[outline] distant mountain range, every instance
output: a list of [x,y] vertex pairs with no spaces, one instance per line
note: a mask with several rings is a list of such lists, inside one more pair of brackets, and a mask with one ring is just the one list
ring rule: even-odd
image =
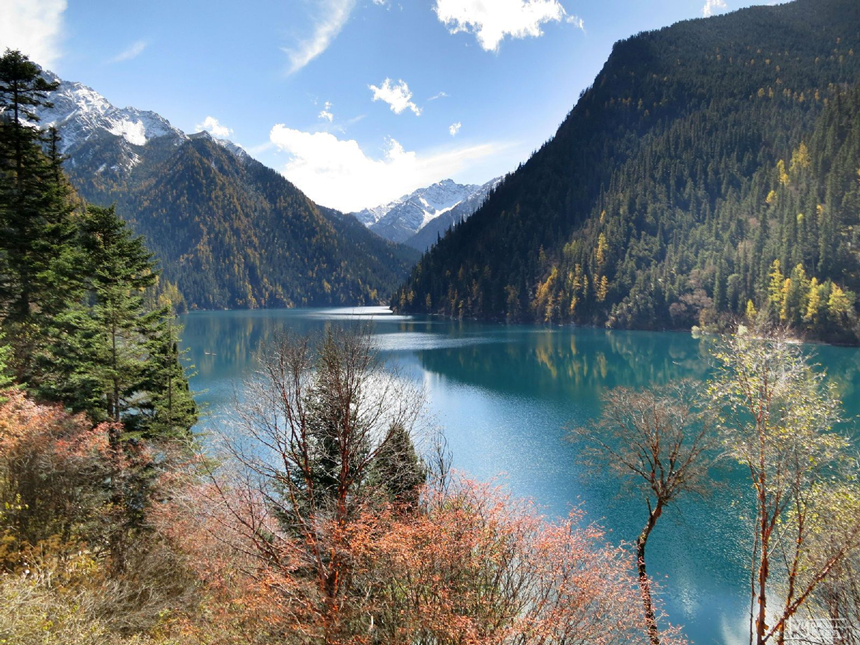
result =
[[353,213],[358,220],[374,232],[388,240],[405,244],[423,252],[436,242],[437,238],[453,226],[466,219],[480,207],[492,190],[502,179],[498,178],[481,185],[463,185],[447,179],[416,191],[387,204]]
[[154,112],[115,107],[96,91],[79,83],[66,82],[45,71],[45,77],[61,84],[51,97],[53,108],[40,110],[41,126],[56,125],[61,133],[66,172],[78,192],[88,201],[103,205],[116,203],[119,214],[142,236],[161,262],[164,278],[176,284],[191,308],[214,309],[376,303],[386,300],[419,256],[415,250],[384,240],[357,223],[354,218],[317,206],[285,178],[251,158],[241,147],[203,133],[188,135]]
[[856,303],[860,287],[860,186],[857,181],[860,153],[860,3],[856,0],[798,0],[774,6],[758,6],[711,18],[686,21],[618,42],[592,86],[585,90],[552,139],[494,189],[481,208],[426,254],[393,301],[400,311],[502,320],[543,321],[651,329],[731,326],[731,321],[760,315],[816,338],[854,342],[860,337]]

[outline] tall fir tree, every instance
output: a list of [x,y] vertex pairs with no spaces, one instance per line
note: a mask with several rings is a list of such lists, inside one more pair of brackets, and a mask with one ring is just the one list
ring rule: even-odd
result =
[[86,295],[57,316],[52,345],[42,358],[54,367],[42,384],[40,393],[47,397],[63,401],[74,410],[86,412],[94,421],[110,421],[123,424],[128,434],[163,438],[185,436],[196,421],[197,411],[189,390],[182,352],[178,348],[178,327],[174,324],[172,311],[166,306],[154,310],[146,306],[144,293],[156,284],[158,276],[155,262],[140,237],[134,236],[112,207],[104,208],[90,205],[81,221],[80,234]]
[[39,67],[18,51],[7,51],[0,59],[0,222],[0,272],[0,304],[3,314],[3,326],[13,350],[12,367],[18,381],[26,385],[37,379],[33,359],[44,342],[44,323],[58,312],[79,287],[78,272],[73,270],[77,259],[73,242],[75,231],[72,192],[62,172],[58,134],[52,129],[47,137],[39,128],[36,108],[50,106],[47,96],[58,85],[44,80]]

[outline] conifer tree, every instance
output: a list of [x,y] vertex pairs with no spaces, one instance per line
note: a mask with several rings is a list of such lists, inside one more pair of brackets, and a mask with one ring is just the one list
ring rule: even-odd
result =
[[176,324],[173,312],[166,306],[158,310],[160,318],[147,343],[146,347],[149,357],[144,366],[144,388],[149,394],[149,399],[141,408],[141,412],[145,419],[144,428],[147,435],[164,438],[187,438],[189,430],[197,420],[197,407],[189,387],[187,370],[184,363],[187,350],[179,350],[179,335],[183,327]]
[[75,229],[70,187],[62,174],[57,132],[52,130],[47,138],[39,128],[35,108],[52,106],[46,96],[58,86],[43,79],[40,68],[19,52],[7,50],[0,60],[0,221],[0,253],[2,257],[0,287],[0,304],[3,314],[3,324],[13,349],[12,365],[19,383],[29,383],[36,379],[32,358],[44,341],[44,322],[56,314],[77,287],[73,241]]
[[388,430],[388,435],[375,458],[371,468],[370,479],[379,485],[390,502],[408,507],[414,506],[418,502],[421,489],[427,479],[427,469],[417,453],[409,432],[402,424],[395,424]]
[[196,420],[196,408],[190,394],[178,344],[178,331],[168,306],[153,310],[146,306],[144,292],[156,283],[158,275],[154,260],[140,238],[134,236],[112,207],[102,208],[90,205],[81,222],[80,242],[84,259],[82,272],[86,277],[86,297],[71,305],[57,317],[53,344],[43,358],[53,366],[41,387],[41,394],[64,402],[76,411],[85,411],[93,420],[123,423],[127,432],[145,436],[174,437],[187,433]]

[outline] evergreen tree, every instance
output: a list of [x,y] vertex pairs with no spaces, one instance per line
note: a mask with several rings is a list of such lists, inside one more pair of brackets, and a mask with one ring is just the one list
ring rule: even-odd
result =
[[369,479],[377,483],[388,499],[395,504],[405,506],[413,506],[417,504],[421,489],[426,480],[427,469],[416,451],[410,434],[402,424],[393,424],[390,429],[387,436],[373,462]]
[[39,121],[34,109],[50,106],[46,96],[58,86],[43,79],[39,68],[18,51],[7,51],[0,59],[0,231],[0,254],[2,258],[0,286],[0,306],[4,315],[3,324],[13,348],[13,366],[18,382],[28,384],[37,379],[32,360],[45,341],[43,334],[46,320],[57,314],[79,285],[74,268],[77,259],[73,244],[75,228],[70,188],[62,173],[57,134],[53,129],[48,137],[36,127]]
[[196,409],[190,394],[177,338],[178,331],[168,306],[153,310],[146,306],[144,292],[157,282],[156,264],[139,237],[135,237],[112,208],[102,208],[90,205],[81,222],[80,242],[84,259],[82,272],[86,277],[86,295],[59,315],[52,335],[54,342],[42,358],[52,366],[39,390],[43,395],[63,401],[76,411],[85,411],[95,421],[123,422],[127,432],[151,436],[175,436],[187,433],[196,420]]
[[149,395],[149,400],[141,406],[140,411],[145,420],[143,424],[147,435],[165,438],[187,438],[189,430],[197,420],[197,407],[190,390],[188,380],[189,375],[184,363],[187,350],[179,350],[179,335],[183,327],[176,324],[173,312],[167,306],[158,310],[160,318],[147,343],[147,352],[149,357],[144,366],[143,388]]

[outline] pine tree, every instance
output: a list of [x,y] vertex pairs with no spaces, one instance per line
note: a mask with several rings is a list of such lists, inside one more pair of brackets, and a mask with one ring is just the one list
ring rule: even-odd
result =
[[370,479],[378,483],[390,502],[398,505],[413,506],[418,502],[421,489],[426,480],[427,471],[422,461],[416,452],[411,436],[402,424],[393,424],[389,430],[388,435],[375,458],[371,470]]
[[146,347],[149,357],[144,366],[143,388],[149,393],[149,400],[141,406],[141,412],[145,418],[144,429],[147,435],[165,438],[187,438],[189,430],[197,421],[197,407],[189,388],[187,368],[184,366],[186,350],[179,350],[179,337],[182,327],[176,324],[174,314],[166,305],[158,311],[160,319],[148,341]]
[[13,348],[12,364],[18,381],[26,384],[36,380],[32,358],[44,341],[45,322],[56,314],[79,284],[73,269],[76,259],[72,242],[75,230],[70,188],[62,173],[56,130],[47,136],[36,127],[39,121],[34,109],[51,106],[46,95],[58,86],[43,79],[39,68],[18,51],[7,51],[0,59],[0,231],[0,254],[3,258],[0,285],[0,304],[3,314],[3,324]]
[[124,424],[127,433],[146,436],[173,437],[184,435],[196,421],[196,408],[190,394],[177,338],[178,331],[168,306],[153,310],[146,306],[144,292],[156,283],[158,276],[155,263],[140,237],[135,237],[113,209],[89,206],[81,224],[81,245],[84,256],[83,271],[87,281],[85,297],[67,307],[57,318],[52,345],[42,359],[53,366],[40,389],[41,395],[62,401],[76,411],[84,411],[95,421],[111,421]]

